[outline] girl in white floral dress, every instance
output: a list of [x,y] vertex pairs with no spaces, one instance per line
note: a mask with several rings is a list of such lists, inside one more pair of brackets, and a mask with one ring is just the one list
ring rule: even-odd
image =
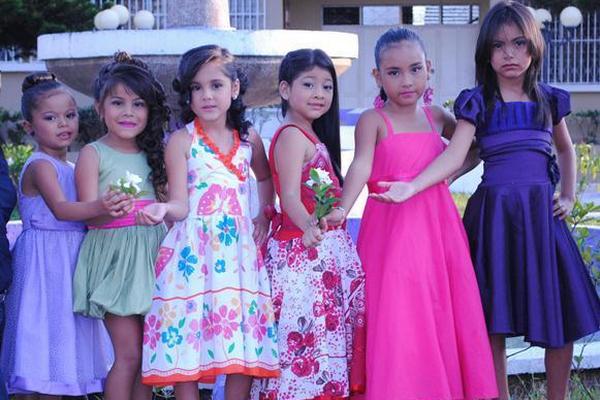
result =
[[266,156],[260,138],[243,119],[244,108],[240,98],[240,81],[231,55],[227,50],[214,46],[202,46],[183,54],[174,88],[180,93],[184,119],[188,124],[170,137],[166,152],[166,162],[169,181],[169,202],[150,205],[138,214],[140,223],[152,224],[164,219],[176,221],[161,246],[155,268],[156,284],[151,310],[144,321],[143,383],[155,385],[175,385],[177,399],[198,399],[197,381],[213,381],[216,375],[227,374],[226,400],[247,399],[252,377],[276,377],[279,373],[276,337],[268,276],[257,249],[266,239],[268,223],[262,211],[254,221],[250,218],[249,167],[253,169],[258,181],[260,202],[263,207],[273,202],[273,190]]

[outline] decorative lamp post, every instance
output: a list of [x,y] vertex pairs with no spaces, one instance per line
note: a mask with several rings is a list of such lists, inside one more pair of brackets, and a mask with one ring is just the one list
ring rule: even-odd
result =
[[552,16],[550,12],[546,9],[540,8],[542,9],[539,9],[535,10],[534,16],[539,25],[541,29],[549,29],[552,20]]
[[137,29],[151,29],[154,27],[155,19],[154,15],[150,11],[144,10],[139,10],[135,15],[133,20],[134,24]]
[[119,17],[119,26],[127,24],[128,21],[130,16],[129,10],[125,6],[117,4],[111,7],[110,10],[116,12]]
[[118,28],[119,24],[119,15],[115,12],[109,9],[105,10],[99,12],[94,18],[94,24],[97,30],[113,30]]
[[[574,31],[582,22],[583,16],[580,10],[576,7],[572,6],[568,6],[560,12],[559,20],[565,32],[565,38],[556,42],[563,43],[569,41],[572,36]],[[536,20],[542,31],[542,33],[547,44],[549,44],[551,40],[552,16],[547,9],[536,9],[534,15]]]
[[576,7],[572,6],[568,6],[560,12],[560,21],[562,25],[566,28],[575,28],[579,26],[582,22],[583,16],[580,10]]

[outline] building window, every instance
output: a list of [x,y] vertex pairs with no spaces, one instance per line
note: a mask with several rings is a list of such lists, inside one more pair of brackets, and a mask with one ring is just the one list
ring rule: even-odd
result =
[[442,24],[446,25],[455,24],[470,24],[477,23],[479,19],[479,5],[426,5],[424,6],[411,6],[403,7],[403,14],[411,12],[412,16],[410,24],[415,25],[421,25]]
[[362,25],[399,25],[401,12],[399,6],[363,6],[362,9]]
[[323,25],[360,25],[360,7],[323,7]]
[[422,6],[366,6],[344,7],[323,7],[323,25],[397,25],[401,24],[408,25],[453,24],[470,24],[477,23],[479,19],[479,5],[426,5]]
[[252,30],[265,29],[266,25],[265,16],[266,0],[229,0],[230,14],[230,23],[232,27],[243,30]]

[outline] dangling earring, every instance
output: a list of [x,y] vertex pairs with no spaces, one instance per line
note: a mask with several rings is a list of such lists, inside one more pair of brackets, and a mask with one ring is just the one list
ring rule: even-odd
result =
[[423,103],[428,106],[430,106],[433,102],[434,89],[430,86],[428,86],[425,90],[423,94]]

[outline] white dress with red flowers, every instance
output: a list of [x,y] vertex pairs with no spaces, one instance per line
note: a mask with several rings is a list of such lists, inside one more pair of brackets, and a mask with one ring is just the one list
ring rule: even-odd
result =
[[192,123],[186,127],[193,137],[188,160],[188,190],[190,211],[187,218],[174,224],[161,245],[155,267],[156,283],[151,310],[145,319],[144,330],[142,376],[145,384],[165,385],[189,381],[212,381],[218,374],[243,374],[258,377],[273,377],[279,374],[278,351],[268,275],[252,238],[252,223],[249,206],[250,201],[248,173],[252,147],[237,140],[229,154],[223,156],[206,135],[199,137]]
[[[281,376],[277,379],[267,379],[254,383],[253,394],[261,400],[293,400],[316,399],[330,400],[346,398],[353,391],[360,391],[364,383],[364,276],[356,250],[351,238],[345,229],[339,228],[325,232],[323,241],[316,247],[306,248],[302,243],[302,233],[284,213],[278,216],[274,224],[275,233],[268,243],[268,252],[264,260],[270,275],[277,330],[281,368]],[[328,171],[337,197],[342,193],[335,175],[325,146],[305,133],[315,144],[315,157],[303,166],[302,181],[308,181],[310,169],[314,167]],[[305,184],[301,186],[301,201],[311,214],[315,209],[314,193]],[[274,136],[271,145],[270,158],[271,168],[276,190],[280,194],[278,173],[275,169],[273,148],[284,125]]]

